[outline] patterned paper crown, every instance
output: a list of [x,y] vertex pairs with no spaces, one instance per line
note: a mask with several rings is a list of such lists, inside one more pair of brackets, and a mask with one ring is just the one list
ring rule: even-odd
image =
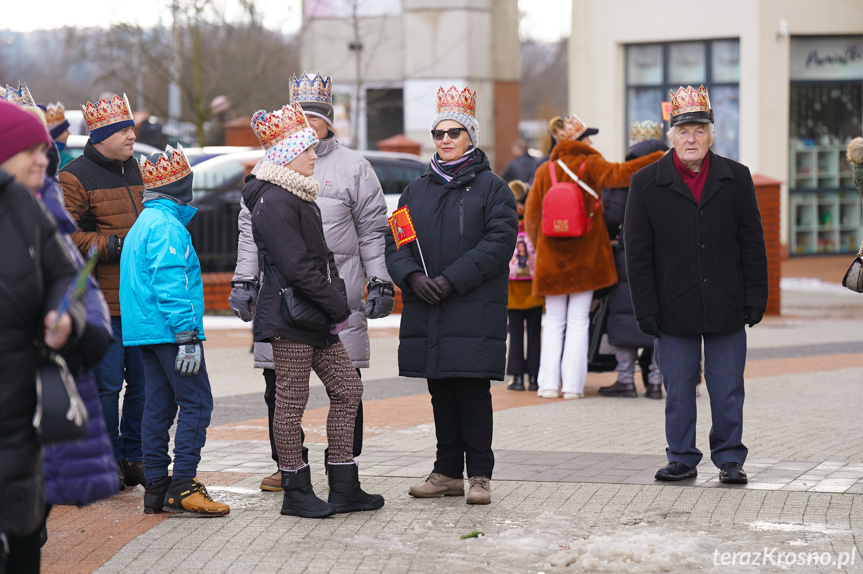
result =
[[306,117],[299,102],[292,105],[284,105],[282,109],[269,113],[261,109],[253,115],[251,125],[259,141],[266,151],[281,141],[298,132],[309,127]]
[[161,152],[155,164],[146,156],[142,156],[139,165],[145,189],[159,188],[177,181],[191,174],[192,170],[181,145],[176,150],[167,145],[165,152]]
[[680,86],[676,94],[671,89],[669,93],[671,102],[671,116],[673,117],[683,113],[704,112],[708,113],[712,112],[709,99],[708,92],[702,84],[697,91],[691,86],[685,88]]
[[449,112],[463,113],[475,118],[476,102],[476,92],[471,92],[466,86],[460,93],[454,85],[445,91],[441,86],[437,93],[437,104],[436,113],[439,114]]
[[7,84],[5,89],[4,100],[22,107],[38,109],[26,84],[19,81],[17,90]]
[[580,118],[575,113],[562,117],[563,123],[563,127],[559,129],[555,136],[559,139],[563,140],[576,141],[580,136],[586,132],[588,128]]
[[633,123],[631,127],[630,140],[630,145],[649,140],[663,140],[663,128],[662,124],[657,122],[647,120],[645,121]]
[[48,104],[44,113],[49,130],[62,124],[65,120],[65,110],[64,105],[60,102]]
[[313,76],[305,73],[298,78],[293,74],[290,80],[290,104],[292,105],[296,102],[318,102],[332,105],[331,80],[329,76],[323,77],[319,73]]
[[115,93],[109,101],[101,97],[97,103],[88,102],[81,107],[88,130],[91,132],[98,128],[104,127],[119,122],[129,120],[133,121],[132,111],[125,93],[122,98]]

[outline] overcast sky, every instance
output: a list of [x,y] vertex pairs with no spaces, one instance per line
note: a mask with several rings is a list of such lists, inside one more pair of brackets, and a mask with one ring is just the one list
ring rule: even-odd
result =
[[[21,31],[57,28],[64,26],[108,26],[115,23],[135,20],[145,28],[157,23],[160,17],[168,21],[170,0],[153,0],[122,2],[111,2],[103,0],[40,0],[34,4],[13,0],[3,7],[0,28]],[[522,33],[523,38],[531,38],[544,41],[555,41],[569,34],[571,23],[571,0],[519,0],[520,8],[525,14]],[[299,28],[301,20],[300,0],[259,0],[271,27],[291,31]],[[226,5],[237,5],[230,0],[221,0]]]

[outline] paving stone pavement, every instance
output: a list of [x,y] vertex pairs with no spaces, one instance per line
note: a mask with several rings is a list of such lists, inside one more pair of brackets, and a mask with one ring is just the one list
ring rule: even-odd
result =
[[[116,518],[116,529],[136,529],[133,536],[104,560],[52,566],[45,571],[152,572],[492,572],[496,573],[559,572],[863,572],[863,392],[863,323],[833,315],[835,309],[848,308],[850,317],[861,312],[863,300],[828,292],[829,317],[819,316],[812,299],[795,290],[796,306],[750,331],[744,439],[750,451],[746,466],[751,481],[746,487],[721,485],[707,453],[696,479],[673,484],[655,483],[653,474],[664,462],[663,402],[644,399],[603,399],[590,392],[584,400],[529,401],[495,411],[494,441],[496,460],[491,506],[468,506],[461,497],[413,500],[406,491],[430,472],[434,454],[434,428],[422,409],[429,399],[424,394],[379,399],[395,425],[367,418],[366,425],[380,430],[366,439],[359,461],[363,489],[386,497],[383,509],[316,520],[280,516],[281,495],[258,490],[260,479],[275,470],[261,420],[215,429],[203,452],[200,474],[219,478],[208,489],[214,497],[232,505],[229,517],[205,519],[174,517],[142,521],[134,512]],[[324,496],[328,488],[322,471],[323,443],[312,431],[309,444],[315,491]],[[698,446],[706,451],[709,428],[709,393],[704,388],[699,399]],[[140,511],[141,487],[95,506],[106,512],[121,502]],[[231,353],[207,355],[211,370]],[[55,538],[75,536],[57,523],[51,532]],[[511,399],[512,392],[495,388],[493,396]],[[589,386],[611,382],[591,375]]]

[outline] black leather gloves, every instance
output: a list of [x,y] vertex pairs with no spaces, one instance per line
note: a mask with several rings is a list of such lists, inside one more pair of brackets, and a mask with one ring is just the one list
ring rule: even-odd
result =
[[250,322],[253,317],[253,311],[257,297],[257,282],[251,281],[236,281],[232,283],[232,289],[229,298],[229,305],[233,313],[238,317],[245,322]]
[[646,335],[658,338],[660,337],[660,324],[661,314],[656,314],[650,315],[641,319],[637,319],[637,325],[639,330]]
[[744,321],[748,324],[750,328],[759,323],[763,318],[764,310],[755,307],[747,306],[744,309]]
[[108,240],[107,251],[108,258],[112,261],[119,261],[121,256],[122,246],[122,238],[116,235],[110,235]]
[[367,286],[368,294],[363,313],[368,319],[376,319],[388,316],[392,311],[394,307],[394,287],[392,282],[382,280],[375,277],[371,277]]
[[440,301],[440,289],[434,281],[421,272],[417,271],[408,276],[407,282],[411,289],[424,301],[430,305],[437,305]]
[[439,275],[433,279],[434,284],[437,286],[440,292],[440,300],[444,299],[453,292],[453,287],[450,281],[443,275]]

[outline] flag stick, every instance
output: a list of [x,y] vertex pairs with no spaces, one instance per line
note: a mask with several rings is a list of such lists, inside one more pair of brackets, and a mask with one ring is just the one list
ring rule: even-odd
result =
[[415,240],[417,245],[420,256],[424,271],[427,277],[428,275],[429,277],[428,273],[424,259],[418,237]]

